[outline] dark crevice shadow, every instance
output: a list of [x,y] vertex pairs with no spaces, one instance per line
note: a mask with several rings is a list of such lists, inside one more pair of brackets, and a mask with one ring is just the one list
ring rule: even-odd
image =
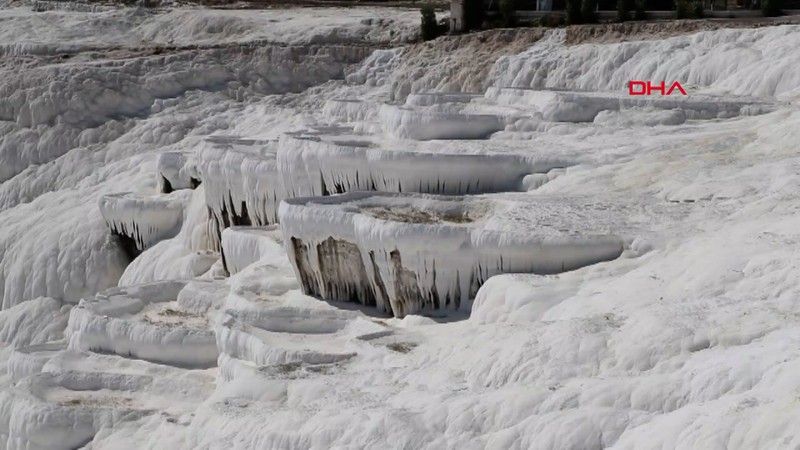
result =
[[89,349],[88,351],[99,355],[114,356],[128,360],[143,361],[148,363],[187,370],[204,370],[217,367],[216,361],[214,364],[183,364],[159,361],[153,359],[149,359],[137,357],[130,354],[124,355],[111,351],[100,349]]
[[374,306],[363,305],[359,303],[333,300],[324,300],[318,297],[312,296],[319,300],[328,304],[338,309],[349,311],[357,311],[362,313],[367,317],[379,319],[388,319],[394,317],[391,313],[385,312],[380,310]]

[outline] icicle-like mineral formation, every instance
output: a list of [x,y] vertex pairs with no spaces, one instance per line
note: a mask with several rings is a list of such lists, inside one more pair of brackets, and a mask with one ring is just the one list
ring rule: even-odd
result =
[[[305,292],[326,300],[354,301],[391,312],[398,317],[424,310],[468,310],[470,301],[484,281],[496,274],[518,272],[546,274],[558,273],[618,257],[623,249],[623,241],[618,237],[582,230],[574,233],[568,204],[554,209],[548,204],[546,219],[528,232],[517,232],[512,228],[496,227],[503,211],[521,206],[482,198],[373,193],[351,193],[338,196],[319,198],[299,198],[283,201],[280,210],[280,221],[288,254]],[[529,199],[528,208],[536,209],[536,199]],[[581,220],[585,220],[586,211],[581,211]]]
[[214,249],[219,250],[222,230],[231,226],[267,225],[277,223],[277,207],[283,197],[283,189],[277,169],[275,155],[276,148],[274,142],[220,137],[212,137],[197,152],[198,168],[205,186],[206,202],[210,212],[209,239],[213,240]]
[[111,231],[121,239],[124,248],[130,257],[135,257],[145,249],[164,239],[174,237],[180,230],[183,219],[185,200],[189,197],[179,193],[167,195],[141,197],[130,193],[121,193],[102,196],[99,201],[99,206],[101,214]]
[[277,162],[287,197],[318,196],[357,191],[404,192],[458,195],[521,190],[524,176],[534,173],[546,173],[552,169],[570,166],[575,163],[564,157],[542,151],[512,152],[507,153],[487,152],[469,141],[440,141],[428,143],[400,142],[381,144],[364,136],[349,134],[333,134],[315,135],[293,134],[283,136],[280,141]]

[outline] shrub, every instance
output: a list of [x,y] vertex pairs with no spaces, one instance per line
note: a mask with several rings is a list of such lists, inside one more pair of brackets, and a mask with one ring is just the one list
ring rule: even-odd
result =
[[595,11],[597,3],[597,0],[583,0],[581,6],[581,19],[583,23],[597,23],[597,17]]
[[762,12],[765,17],[772,17],[779,16],[783,13],[782,9],[784,5],[783,4],[783,0],[762,0],[761,6],[762,8]]
[[581,0],[566,0],[566,24],[569,25],[579,24],[582,23],[581,10]]
[[515,0],[499,0],[499,6],[503,27],[514,27],[516,23],[515,22],[515,17],[516,9]]
[[434,39],[438,36],[439,28],[436,19],[435,11],[433,5],[430,3],[426,3],[420,8],[421,18],[420,30],[422,39],[426,41]]

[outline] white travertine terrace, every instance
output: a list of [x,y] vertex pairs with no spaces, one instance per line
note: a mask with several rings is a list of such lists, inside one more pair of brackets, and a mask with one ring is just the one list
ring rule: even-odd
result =
[[426,143],[399,141],[382,144],[368,136],[344,133],[317,135],[294,134],[283,136],[280,141],[277,161],[287,198],[303,196],[317,196],[356,191],[405,192],[458,195],[521,190],[524,176],[535,173],[546,173],[555,168],[563,168],[574,164],[574,159],[543,149],[525,149],[518,146],[507,152],[488,152],[469,141],[438,141]]
[[276,150],[275,142],[233,138],[216,137],[208,139],[197,152],[197,163],[205,188],[206,202],[211,216],[209,238],[215,240],[215,247],[219,248],[222,230],[230,226],[245,225],[265,225],[275,223],[277,219],[277,206],[283,197],[283,188],[277,171],[275,154]]
[[207,329],[208,323],[205,316],[182,311],[175,300],[186,283],[178,281],[165,281],[122,288],[113,288],[90,299],[85,299],[71,312],[66,334],[70,349],[86,351],[106,352],[181,367],[213,367],[218,355],[213,332]]
[[101,196],[99,203],[100,213],[113,233],[128,238],[134,242],[137,250],[142,251],[164,239],[174,237],[180,230],[184,213],[184,206],[191,194],[178,191],[168,195],[146,196],[139,196],[129,193],[112,194]]
[[[402,194],[351,193],[327,198],[299,198],[287,200],[281,205],[280,216],[287,252],[305,292],[329,300],[353,301],[376,306],[399,317],[425,310],[469,310],[470,302],[483,282],[493,275],[512,272],[557,273],[616,258],[623,252],[623,241],[620,237],[594,234],[584,225],[580,231],[573,231],[569,204],[547,205],[547,211],[539,214],[548,221],[534,226],[530,233],[520,233],[510,229],[489,229],[492,218],[516,206],[508,202],[495,202],[489,198],[448,197]],[[537,205],[534,199],[528,207],[535,210]],[[595,213],[605,215],[607,211],[599,208]]]

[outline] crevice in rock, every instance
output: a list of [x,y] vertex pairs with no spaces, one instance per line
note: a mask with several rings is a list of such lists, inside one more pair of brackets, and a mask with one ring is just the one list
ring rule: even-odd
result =
[[301,284],[304,294],[316,297],[322,297],[322,294],[314,276],[313,271],[308,254],[308,250],[307,246],[302,239],[291,237],[291,249],[293,250],[297,271],[299,272]]
[[375,260],[375,256],[374,251],[370,251],[369,254],[374,276],[374,284],[376,287],[384,302],[388,302],[389,297],[386,288],[385,284],[380,274],[379,268]]
[[138,247],[135,239],[119,232],[112,230],[112,236],[118,243],[128,257],[130,262],[140,255],[142,251]]
[[167,178],[162,175],[161,177],[162,179],[162,186],[161,193],[166,194],[168,194],[174,191],[174,190],[171,183]]
[[224,248],[221,244],[220,249],[220,253],[223,269],[225,273],[226,276],[230,276],[230,271],[227,264],[226,257],[224,249]]
[[246,204],[243,200],[241,203],[241,216],[234,213],[232,215],[232,226],[252,226],[252,221],[249,215]]
[[392,268],[394,272],[394,280],[395,300],[393,308],[396,317],[404,317],[408,311],[421,309],[425,302],[417,282],[417,276],[411,271],[403,267],[401,257],[398,250],[394,250],[390,252],[390,260]]

